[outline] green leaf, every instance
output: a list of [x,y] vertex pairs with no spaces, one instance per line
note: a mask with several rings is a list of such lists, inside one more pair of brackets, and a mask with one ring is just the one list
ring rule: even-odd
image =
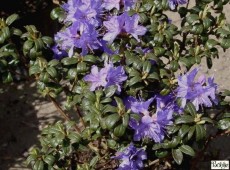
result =
[[79,73],[83,73],[87,71],[87,67],[85,62],[80,62],[82,63],[78,63],[77,66],[77,72]]
[[190,67],[192,64],[190,59],[188,58],[182,57],[184,58],[180,58],[179,61],[183,63],[186,67],[190,68]]
[[60,61],[65,65],[72,65],[77,63],[79,61],[77,59],[73,57],[71,58],[66,57],[68,58],[64,58]]
[[149,73],[152,65],[149,61],[145,61],[143,64],[143,69],[141,70],[145,73]]
[[13,80],[12,74],[10,72],[6,72],[2,74],[3,83],[11,83]]
[[48,64],[49,66],[54,67],[58,65],[59,63],[60,62],[56,59],[54,59],[48,62]]
[[183,145],[178,148],[182,151],[180,152],[182,152],[193,157],[195,156],[195,152],[194,151],[190,146],[186,145]]
[[190,14],[190,15],[186,17],[186,21],[190,24],[194,24],[194,22],[199,21],[199,16],[196,14]]
[[224,39],[220,42],[222,43],[220,44],[222,48],[226,49],[230,48],[230,39]]
[[126,128],[125,126],[121,124],[121,125],[116,126],[114,130],[114,135],[118,137],[120,137],[124,135]]
[[217,41],[213,39],[210,39],[206,42],[205,47],[208,49],[210,49],[217,45],[219,43]]
[[90,162],[90,164],[89,164],[92,169],[95,165],[96,165],[99,160],[99,157],[98,156],[94,156]]
[[195,126],[191,126],[193,127],[190,127],[190,129],[188,133],[188,137],[187,135],[189,141],[192,137],[195,131],[196,127]]
[[116,148],[115,147],[117,144],[118,143],[114,140],[110,139],[107,140],[108,147],[112,148]]
[[180,149],[174,149],[173,148],[172,153],[173,158],[178,165],[180,165],[182,163],[183,159],[183,155]]
[[159,75],[155,72],[154,72],[150,74],[149,73],[147,79],[159,80]]
[[209,122],[210,123],[214,123],[212,119],[208,117],[203,117],[202,116],[201,121]]
[[159,93],[163,96],[165,96],[171,92],[169,89],[165,88]]
[[156,57],[161,56],[165,53],[165,50],[166,52],[165,48],[159,47],[154,47],[154,52],[155,56],[158,56]]
[[[163,42],[164,38],[164,36],[162,34],[158,33],[156,33],[154,37],[154,39],[155,43],[160,44]],[[159,51],[158,49],[157,52]],[[159,52],[159,54],[160,54],[160,53]]]
[[69,138],[71,143],[79,143],[81,139],[81,136],[78,134],[74,132],[70,132],[68,135],[68,139]]
[[110,97],[114,95],[117,89],[117,86],[116,85],[112,85],[112,86],[107,87],[105,90],[106,97]]
[[37,74],[41,72],[40,67],[38,65],[34,65],[30,67],[29,70],[29,75]]
[[172,125],[173,126],[169,126],[167,127],[167,131],[169,134],[173,134],[177,132],[180,128],[180,126]]
[[55,68],[53,67],[48,67],[46,70],[51,77],[56,78],[57,76],[57,72]]
[[31,154],[27,157],[26,162],[27,166],[28,165],[32,162],[36,160],[38,156],[30,153]]
[[179,117],[175,120],[175,124],[179,124],[190,123],[194,122],[194,118],[192,116],[188,115],[183,115]]
[[217,127],[222,130],[226,130],[230,129],[230,118],[226,118],[224,119],[223,119],[219,121],[218,122]]
[[200,35],[203,31],[204,29],[202,24],[196,24],[192,26],[191,33],[195,34],[196,35]]
[[206,136],[206,132],[203,126],[198,124],[194,127],[196,127],[196,141],[200,141],[201,140]]
[[29,40],[25,41],[25,43],[23,45],[23,50],[25,50],[27,52],[33,47],[34,43],[33,41]]
[[209,18],[205,18],[204,17],[203,22],[204,29],[209,29],[212,23],[212,20]]
[[33,169],[36,170],[43,170],[44,168],[44,162],[40,160],[37,160],[33,166]]
[[95,62],[99,59],[95,56],[91,55],[87,55],[83,57],[83,61],[94,63],[97,63]]
[[117,108],[114,106],[109,105],[105,105],[103,111],[103,113],[110,113],[108,112],[113,113],[117,112]]
[[230,118],[230,113],[224,113],[222,116],[222,118]]
[[16,35],[17,36],[21,36],[22,35],[22,31],[21,30],[16,28],[12,28],[11,30],[12,34]]
[[8,18],[7,16],[6,23],[7,25],[11,25],[13,22],[19,18],[19,15],[17,14],[14,14],[10,15]]
[[36,39],[34,40],[35,48],[36,52],[37,52],[41,51],[44,47],[44,44],[41,38]]
[[68,78],[71,79],[75,79],[77,76],[77,69],[75,68],[71,68],[70,70],[69,68],[68,74]]
[[122,123],[126,128],[128,126],[129,120],[129,114],[127,113],[123,115],[122,119]]
[[55,157],[51,155],[47,155],[46,157],[45,155],[44,162],[45,162],[49,165],[52,166],[53,165],[55,161]]
[[195,106],[192,104],[194,103],[188,102],[185,107],[185,111],[191,114],[193,117],[197,114]]
[[137,83],[142,81],[141,77],[137,76],[134,77],[129,80],[129,86],[131,86]]
[[115,113],[113,114],[112,114],[106,117],[105,122],[106,126],[108,129],[112,129],[115,125],[120,119],[121,117],[120,118],[119,114]]
[[50,15],[51,19],[55,20],[56,19],[60,20],[58,21],[60,22],[64,20],[65,14],[64,10],[62,8],[58,7],[56,8],[55,8],[51,11]]
[[179,66],[178,62],[176,61],[172,61],[170,64],[170,69],[174,72],[176,72],[178,70]]
[[51,37],[47,36],[44,36],[41,38],[44,43],[48,46],[51,46],[53,43],[53,39]]
[[188,132],[189,132],[190,128],[188,125],[182,125],[182,126],[179,131],[178,134],[182,139]]
[[168,151],[162,150],[156,150],[155,153],[156,157],[161,158],[163,158],[167,156],[168,155]]
[[180,136],[177,136],[173,137],[172,141],[170,141],[167,147],[165,145],[164,148],[168,149],[169,148],[173,148],[177,147],[177,146],[181,141],[181,137]]

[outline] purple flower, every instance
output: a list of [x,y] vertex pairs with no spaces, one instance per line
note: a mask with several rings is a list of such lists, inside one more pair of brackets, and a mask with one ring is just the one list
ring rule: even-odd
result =
[[176,102],[176,96],[171,93],[165,96],[158,95],[156,96],[157,108],[156,112],[158,112],[166,109],[170,110],[170,109],[174,112],[181,114],[183,111],[183,109],[179,107],[177,103]]
[[138,25],[139,18],[140,17],[136,14],[130,17],[126,12],[119,16],[115,16],[111,17],[109,21],[104,21],[103,23],[105,27],[106,27],[108,31],[104,36],[103,38],[104,40],[110,42],[108,43],[112,43],[116,37],[120,34],[130,34],[139,41],[138,36],[139,35],[143,35],[145,34],[147,30],[145,27],[141,26]]
[[58,60],[66,56],[68,56],[67,52],[63,50],[60,50],[57,45],[55,45],[51,48],[53,52],[54,53],[53,58],[58,59]]
[[107,70],[106,69],[102,69],[99,71],[97,66],[92,66],[91,70],[91,74],[85,76],[84,79],[86,81],[91,83],[90,90],[91,91],[95,91],[96,88],[102,86],[104,87],[107,83],[106,78],[107,74]]
[[91,74],[85,76],[84,79],[85,81],[90,82],[91,82],[91,85],[90,90],[93,91],[98,87],[102,86],[103,87],[108,87],[112,85],[116,85],[117,87],[117,92],[121,92],[121,86],[120,88],[121,83],[127,79],[124,69],[122,66],[114,67],[112,63],[105,63],[105,67],[98,71],[98,67],[94,66],[93,66],[91,70]]
[[92,50],[97,49],[101,47],[103,45],[97,40],[98,35],[97,31],[95,29],[92,25],[82,25],[76,22],[71,25],[71,26],[67,28],[63,31],[59,32],[55,35],[55,40],[59,47],[63,50],[68,50],[68,52],[70,58],[73,54],[74,47],[81,49],[82,49],[81,55],[83,55],[83,56],[87,54],[89,50],[94,51]]
[[72,31],[68,28],[63,31],[58,32],[54,37],[54,39],[58,46],[62,50],[68,51],[68,55],[71,57],[73,54],[73,50],[76,39],[73,35],[75,33],[77,34],[77,29],[76,32],[71,32]]
[[165,128],[167,125],[171,125],[172,123],[171,118],[172,120],[172,110],[163,110],[165,111],[160,111],[153,115],[152,117],[148,115],[144,115],[139,122],[133,119],[130,120],[129,125],[131,128],[135,130],[133,141],[139,141],[144,138],[152,139],[153,140],[157,143],[161,142],[164,138],[165,134]]
[[85,1],[79,0],[69,0],[67,3],[62,6],[67,13],[67,18],[66,16],[65,22],[73,22],[71,23],[77,22],[80,24],[91,24],[97,27],[100,21],[99,17],[98,17],[102,11],[101,4],[102,3],[101,0],[83,0]]
[[[98,33],[97,32],[94,28],[94,27],[90,25],[86,27],[85,26],[84,30],[79,36],[76,40],[74,45],[76,46],[74,47],[80,48],[82,49],[82,53],[81,53],[83,56],[87,54],[88,53],[88,49],[90,49],[92,52],[94,49],[98,49],[101,45],[97,38],[98,37]],[[75,29],[77,28],[72,28]]]
[[120,10],[120,5],[122,4],[124,6],[125,10],[126,11],[133,7],[135,4],[137,0],[104,0],[104,2],[102,6],[103,7],[108,10],[110,10],[114,8],[117,8],[115,9]]
[[136,148],[132,143],[122,152],[120,152],[115,155],[118,155],[112,158],[120,160],[122,161],[117,170],[139,170],[144,168],[143,160],[145,160],[147,159],[147,155],[143,148]]
[[114,67],[112,63],[110,62],[108,65],[107,63],[105,67],[107,71],[107,78],[106,76],[107,84],[104,86],[107,87],[112,85],[116,85],[117,87],[117,91],[120,92],[121,92],[121,88],[120,84],[121,85],[123,81],[127,80],[127,76],[126,75],[123,67],[122,66]]
[[116,8],[118,11],[120,8],[120,0],[104,0],[104,1],[103,5],[102,5],[105,9],[110,10],[114,8]]
[[146,101],[139,101],[135,98],[131,96],[130,96],[125,99],[125,103],[126,109],[131,109],[132,111],[132,112],[140,114],[142,113],[146,115],[149,113],[148,109],[150,105],[154,99],[155,98],[151,98]]
[[177,5],[182,5],[187,3],[187,0],[168,0],[169,6],[171,10],[174,10],[175,9]]
[[207,107],[211,107],[212,105],[212,103],[210,99],[211,98],[214,103],[217,104],[217,101],[215,93],[217,88],[217,85],[213,82],[213,78],[209,78],[208,81],[207,85],[205,76],[200,76],[198,80],[198,81],[195,82],[194,79],[198,72],[198,71],[197,67],[190,72],[182,76],[179,76],[178,79],[178,84],[179,86],[176,91],[177,91],[177,97],[182,98],[182,107],[184,108],[186,104],[187,99],[188,100],[192,102],[196,108],[197,112],[199,109],[199,105],[203,105]]
[[133,8],[135,4],[137,1],[138,0],[123,0],[123,3],[126,11],[130,9],[131,8]]

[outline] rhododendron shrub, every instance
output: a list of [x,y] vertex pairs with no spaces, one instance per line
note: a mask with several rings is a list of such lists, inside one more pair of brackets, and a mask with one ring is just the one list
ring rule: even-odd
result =
[[[37,82],[37,86],[40,93],[52,101],[65,120],[43,129],[40,140],[42,147],[32,149],[27,161],[33,169],[116,169],[133,170],[157,168],[169,168],[173,166],[186,165],[197,166],[187,163],[195,157],[201,157],[209,140],[225,133],[229,133],[230,124],[229,103],[224,99],[230,95],[230,91],[219,89],[214,77],[198,76],[201,59],[206,58],[208,68],[212,68],[212,59],[218,57],[219,48],[226,49],[230,47],[230,30],[223,12],[223,6],[227,4],[229,0],[201,0],[192,5],[186,0],[69,0],[52,10],[51,17],[62,25],[61,29],[52,37],[43,36],[33,25],[25,26],[25,32],[11,26],[12,22],[17,19],[18,15],[13,15],[0,21],[0,40],[1,46],[0,61],[1,81],[6,84],[19,78],[12,74],[18,71],[24,66],[24,71]],[[179,13],[181,19],[180,26],[174,24],[174,18],[167,15],[167,11]],[[209,136],[207,132],[209,126],[219,128],[214,136]],[[65,100],[64,104],[57,103],[59,95]],[[14,43],[15,38],[22,41],[21,47]],[[210,111],[218,113],[215,117],[211,115]]]

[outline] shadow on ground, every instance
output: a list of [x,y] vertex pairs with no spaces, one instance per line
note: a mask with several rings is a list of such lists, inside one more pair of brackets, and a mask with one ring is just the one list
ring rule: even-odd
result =
[[36,144],[39,144],[38,137],[41,130],[45,125],[50,124],[60,119],[55,107],[51,103],[47,101],[37,93],[35,85],[28,82],[27,83],[23,82],[12,86],[0,86],[3,89],[7,92],[0,94],[0,170],[15,169],[25,169],[26,167],[24,162],[28,153],[29,148],[30,148]]

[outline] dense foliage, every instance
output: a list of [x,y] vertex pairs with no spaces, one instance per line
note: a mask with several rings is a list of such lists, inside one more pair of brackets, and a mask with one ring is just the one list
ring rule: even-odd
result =
[[[54,35],[54,40],[50,37],[44,36],[32,25],[26,25],[24,31],[14,28],[12,23],[19,17],[15,14],[5,19],[0,19],[0,80],[4,83],[9,83],[25,77],[34,78],[40,93],[52,101],[65,120],[49,126],[43,130],[40,138],[41,148],[33,148],[27,160],[34,170],[51,169],[108,169],[133,170],[169,167],[183,164],[183,160],[188,161],[187,155],[193,157],[205,148],[207,143],[212,137],[207,134],[207,127],[211,126],[219,129],[215,135],[229,133],[230,125],[229,103],[224,99],[230,95],[228,90],[220,92],[214,78],[202,76],[195,78],[199,71],[195,65],[200,63],[202,58],[206,58],[208,68],[212,68],[212,58],[218,58],[220,47],[224,50],[230,47],[230,26],[226,22],[223,6],[227,4],[229,0],[196,0],[195,5],[191,5],[185,0],[69,0],[51,11],[51,18],[58,21],[64,27]],[[169,10],[173,12],[178,12],[181,18],[179,26],[174,25],[174,20],[166,15]],[[56,99],[59,95],[66,100],[64,106],[59,105]],[[77,113],[77,119],[72,118],[70,111]]]

